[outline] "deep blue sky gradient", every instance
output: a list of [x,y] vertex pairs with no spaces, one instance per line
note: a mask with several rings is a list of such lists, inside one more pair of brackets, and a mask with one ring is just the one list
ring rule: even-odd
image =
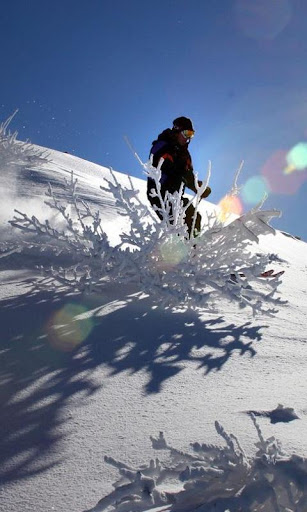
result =
[[[14,0],[2,3],[0,17],[0,49],[2,73],[0,84],[0,120],[6,119],[16,108],[20,109],[10,128],[18,130],[20,139],[69,153],[141,178],[142,170],[123,140],[124,134],[128,136],[143,160],[147,159],[151,141],[179,115],[192,117],[197,133],[190,146],[194,164],[200,178],[204,178],[209,158],[213,165],[211,201],[218,203],[231,185],[234,172],[243,157],[245,164],[240,180],[242,186],[250,176],[261,175],[264,164],[279,150],[286,152],[299,142],[307,141],[307,38],[306,31],[307,3],[301,0],[158,0],[151,2],[145,0],[86,0]],[[307,240],[306,213],[307,170],[292,172],[288,180],[295,180],[299,173],[302,184],[290,193],[278,193],[278,172],[274,174],[276,180],[265,206],[283,210],[283,217],[272,225]],[[245,204],[245,212],[251,205]]]

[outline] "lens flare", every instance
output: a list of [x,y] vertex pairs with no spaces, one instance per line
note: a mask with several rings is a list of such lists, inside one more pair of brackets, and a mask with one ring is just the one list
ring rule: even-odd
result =
[[270,191],[269,185],[265,178],[261,176],[253,176],[246,182],[242,189],[242,196],[244,201],[249,204],[255,204],[259,203],[263,199],[265,195],[269,193]]
[[[288,156],[290,152],[281,149],[274,152],[268,159],[263,166],[261,172],[262,176],[267,180],[272,193],[290,195],[294,194],[298,191],[300,187],[307,179],[307,170],[302,169],[300,172],[295,172],[297,171],[296,167],[293,163],[289,163]],[[301,156],[299,161],[302,161]]]
[[188,248],[183,241],[177,237],[175,238],[171,238],[161,244],[159,251],[162,258],[163,263],[168,267],[172,267],[177,265],[181,262],[187,257],[188,253]]
[[243,208],[242,204],[240,200],[237,196],[227,195],[219,202],[218,206],[219,208],[218,219],[223,223],[224,223],[228,220],[230,220],[232,215],[236,215],[240,216],[243,212]]
[[73,350],[83,342],[89,335],[94,326],[93,319],[86,316],[87,309],[83,306],[79,304],[72,304],[74,303],[66,305],[52,316],[47,325],[48,339],[52,347],[63,352],[69,352]]
[[286,27],[290,20],[292,15],[292,8],[289,0],[236,0],[234,13],[235,13],[237,24],[244,34],[249,37],[260,40],[272,40]]
[[288,166],[291,169],[301,171],[307,169],[307,143],[303,142],[301,142],[297,144],[288,152],[287,156],[287,160]]
[[291,173],[296,171],[297,170],[295,166],[290,164],[288,165],[286,165],[288,166],[284,168],[283,173],[286,174],[291,174]]

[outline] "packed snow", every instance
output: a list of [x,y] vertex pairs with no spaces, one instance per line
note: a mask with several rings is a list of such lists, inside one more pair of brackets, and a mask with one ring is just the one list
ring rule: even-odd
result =
[[[274,212],[265,212],[265,205],[224,226],[217,222],[217,208],[206,200],[199,203],[206,231],[193,241],[185,241],[178,199],[175,205],[178,223],[167,224],[167,214],[161,224],[148,208],[145,182],[69,155],[19,142],[4,123],[0,129],[1,201],[0,291],[1,305],[1,430],[0,511],[60,512],[93,510],[148,511],[270,510],[307,511],[306,472],[306,336],[307,250],[304,242],[274,230]],[[269,268],[284,275],[265,279],[259,275]],[[147,163],[146,172],[156,173]],[[228,279],[233,270],[236,281]]]

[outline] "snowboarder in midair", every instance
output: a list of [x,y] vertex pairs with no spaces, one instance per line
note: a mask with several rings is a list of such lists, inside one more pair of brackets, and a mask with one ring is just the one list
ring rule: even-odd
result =
[[[164,130],[152,144],[150,155],[153,167],[158,167],[162,158],[160,185],[161,183],[161,195],[164,201],[167,192],[172,194],[179,190],[183,182],[184,186],[182,190],[184,191],[185,186],[196,193],[192,160],[188,148],[190,142],[195,133],[192,122],[189,118],[183,116],[176,118],[173,122],[173,127]],[[156,189],[155,182],[152,178],[148,178],[147,187],[147,196],[152,206],[161,207],[160,201],[158,197],[152,197],[151,191]],[[186,211],[185,223],[187,225],[189,236],[191,236],[195,207],[191,204]],[[196,234],[201,231],[201,215],[197,212],[195,227]],[[208,197],[211,192],[210,187],[207,187],[202,195],[202,198]],[[189,200],[183,197],[182,199],[184,207],[188,204]],[[162,219],[161,211],[155,210],[159,218]],[[198,181],[198,185],[201,186],[202,182]]]

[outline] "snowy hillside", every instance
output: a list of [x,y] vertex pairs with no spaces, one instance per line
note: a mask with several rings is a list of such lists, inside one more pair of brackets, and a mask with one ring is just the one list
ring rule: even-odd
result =
[[[253,316],[251,312],[221,298],[215,312],[162,308],[133,283],[116,284],[107,282],[99,294],[63,293],[34,288],[38,276],[37,263],[56,265],[55,255],[49,252],[40,254],[29,246],[25,252],[13,252],[24,234],[7,223],[14,217],[14,209],[42,219],[57,220],[44,203],[48,181],[58,193],[72,171],[77,179],[81,198],[99,210],[105,230],[112,244],[118,244],[121,233],[129,227],[128,219],[122,216],[112,195],[100,189],[105,178],[110,179],[110,170],[67,154],[47,149],[44,163],[0,159],[2,180],[0,216],[1,222],[0,296],[1,302],[1,349],[0,353],[1,415],[0,510],[14,512],[80,512],[91,509],[104,497],[113,492],[120,465],[112,459],[125,463],[128,472],[155,458],[164,438],[151,444],[150,437],[159,438],[159,432],[164,432],[167,445],[184,452],[190,451],[190,443],[224,444],[215,426],[216,419],[228,433],[234,433],[248,458],[256,453],[257,432],[251,418],[255,419],[265,439],[274,436],[280,440],[288,461],[292,453],[307,457],[307,386],[306,382],[307,248],[306,243],[280,233],[261,236],[255,252],[270,255],[275,270],[285,270],[279,289],[280,297],[286,302],[273,317]],[[191,472],[180,485],[174,471],[168,483],[161,482],[160,490],[177,493],[188,482],[195,496],[201,493]],[[302,489],[306,489],[306,464],[293,458],[287,467],[290,476],[303,475]],[[109,510],[150,510],[150,499],[142,495],[137,504]],[[162,510],[211,510],[190,497],[189,504]],[[146,203],[145,181],[132,178],[133,186],[140,191],[141,202]],[[167,451],[158,453],[166,469],[175,462]],[[128,177],[115,172],[119,183],[129,186]],[[201,205],[202,212],[214,210],[214,206],[204,200]],[[191,461],[188,455],[181,455],[186,467]],[[141,486],[136,485],[129,494],[137,493]],[[218,449],[212,448],[213,457],[217,457]],[[199,458],[195,467],[204,464]]]

